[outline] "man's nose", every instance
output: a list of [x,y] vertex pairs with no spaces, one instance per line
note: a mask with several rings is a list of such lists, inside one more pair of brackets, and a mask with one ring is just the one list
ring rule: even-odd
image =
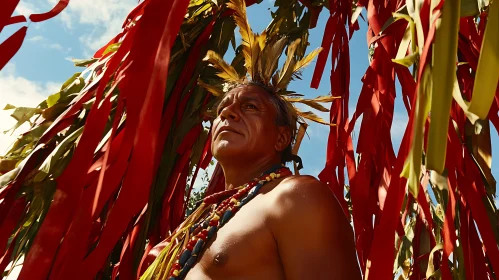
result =
[[221,115],[222,119],[229,119],[237,121],[239,120],[239,113],[237,112],[237,108],[234,106],[237,104],[231,104],[223,109],[220,115]]

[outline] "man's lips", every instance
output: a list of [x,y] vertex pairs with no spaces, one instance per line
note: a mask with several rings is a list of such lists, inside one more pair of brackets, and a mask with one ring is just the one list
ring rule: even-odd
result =
[[242,135],[240,134],[242,133],[240,133],[234,129],[230,127],[226,126],[225,126],[218,128],[217,134],[216,136],[220,135],[223,132],[232,132],[238,134]]

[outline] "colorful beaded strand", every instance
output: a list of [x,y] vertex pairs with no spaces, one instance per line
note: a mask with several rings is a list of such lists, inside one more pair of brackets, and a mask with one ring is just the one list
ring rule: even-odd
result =
[[[196,263],[199,255],[208,242],[222,226],[226,224],[242,206],[246,204],[257,195],[263,185],[282,176],[291,175],[291,171],[287,168],[281,167],[277,170],[265,175],[238,188],[237,192],[221,202],[211,212],[206,218],[199,222],[192,225],[188,232],[193,236],[184,247],[177,255],[173,264],[170,269],[168,280],[179,280],[184,279],[187,274]],[[214,198],[212,196],[205,198],[204,202],[213,203]],[[219,194],[226,194],[232,192],[225,191]]]

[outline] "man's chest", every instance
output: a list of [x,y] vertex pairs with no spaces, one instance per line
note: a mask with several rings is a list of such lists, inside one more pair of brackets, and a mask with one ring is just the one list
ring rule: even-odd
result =
[[188,275],[187,279],[202,279],[201,275],[211,278],[217,278],[223,275],[227,280],[231,275],[238,279],[242,275],[250,275],[255,273],[259,273],[257,269],[264,269],[270,273],[274,273],[270,270],[280,271],[280,262],[278,256],[276,244],[271,232],[266,225],[265,210],[258,196],[252,203],[249,203],[244,207],[226,224],[222,227],[208,244],[204,251],[201,255],[198,263],[191,271]]

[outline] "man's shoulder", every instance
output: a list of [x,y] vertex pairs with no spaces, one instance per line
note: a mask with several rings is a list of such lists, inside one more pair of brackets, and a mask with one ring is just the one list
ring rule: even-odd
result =
[[284,179],[274,188],[271,200],[274,209],[274,213],[281,218],[290,217],[298,215],[304,218],[310,217],[314,217],[318,215],[344,215],[337,199],[327,185],[321,182],[312,176],[304,175],[295,175]]
[[312,199],[316,199],[323,198],[326,200],[331,199],[335,199],[333,194],[327,185],[321,182],[313,176],[305,175],[294,175],[289,177],[282,180],[275,189],[276,193],[276,198],[281,199],[303,200]]

